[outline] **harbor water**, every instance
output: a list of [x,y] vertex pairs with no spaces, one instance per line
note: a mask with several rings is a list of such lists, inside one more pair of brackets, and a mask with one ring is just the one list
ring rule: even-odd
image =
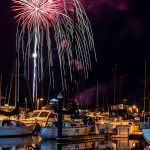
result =
[[95,140],[86,140],[82,141],[70,142],[59,143],[55,140],[44,140],[39,136],[27,136],[29,137],[25,137],[7,138],[0,138],[0,150],[85,150],[95,150],[138,150],[148,150],[149,148],[149,146],[144,139],[129,140],[128,138],[118,138],[110,140],[97,139]]

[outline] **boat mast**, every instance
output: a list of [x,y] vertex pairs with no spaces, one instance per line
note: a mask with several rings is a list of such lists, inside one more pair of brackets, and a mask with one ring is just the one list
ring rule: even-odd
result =
[[19,104],[19,91],[20,93],[19,88],[19,72],[20,74],[19,70],[20,66],[19,55],[19,49],[17,52],[18,56],[17,54],[17,70],[16,68],[17,76],[17,95],[16,93],[17,97],[15,103],[15,107],[18,102]]
[[96,111],[98,111],[99,106],[98,102],[99,98],[99,84],[98,86],[99,82],[97,78],[96,85]]
[[2,92],[1,89],[2,91],[1,87],[2,89],[2,75],[1,73],[0,80],[0,107],[1,105],[1,100],[2,94],[1,96]]
[[147,80],[147,61],[145,59],[145,70],[144,83],[144,107],[143,105],[144,109],[143,111],[144,113],[144,124],[145,122],[145,110],[146,96],[146,92],[147,84],[146,86]]
[[[7,104],[10,105],[10,99],[12,91],[13,80],[15,76],[15,84],[16,82],[16,62],[13,69],[13,73],[11,77],[11,80],[9,89],[8,100]],[[15,85],[15,107],[16,105],[16,83]]]
[[114,105],[116,102],[116,65],[115,63],[115,67],[114,70],[115,68],[114,73]]

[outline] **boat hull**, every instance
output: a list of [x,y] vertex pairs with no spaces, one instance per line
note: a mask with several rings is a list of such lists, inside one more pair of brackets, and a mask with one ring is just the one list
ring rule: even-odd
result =
[[1,126],[0,129],[0,137],[4,137],[17,136],[22,136],[32,134],[34,129],[35,129],[35,125],[28,125],[24,126],[19,126],[21,127],[13,126]]
[[145,140],[149,145],[150,143],[150,128],[144,128],[146,129],[142,129],[143,136]]
[[[82,126],[84,127],[66,127],[62,128],[62,136],[65,137],[69,137],[83,135],[89,134],[87,133],[90,131],[88,127],[84,126],[86,127]],[[56,127],[43,127],[41,130],[41,131],[40,135],[44,138],[53,139],[57,138],[57,136],[58,128]]]

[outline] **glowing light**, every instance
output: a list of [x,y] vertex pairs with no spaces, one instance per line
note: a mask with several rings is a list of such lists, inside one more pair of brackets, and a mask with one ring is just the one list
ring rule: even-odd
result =
[[[73,80],[72,73],[72,64],[70,60],[74,59],[79,60],[82,65],[83,71],[86,79],[88,76],[88,70],[91,70],[91,51],[93,51],[96,59],[93,35],[88,17],[86,15],[84,8],[78,0],[12,0],[13,4],[12,9],[16,14],[15,18],[18,23],[18,27],[16,35],[17,39],[16,44],[17,51],[22,50],[23,57],[25,70],[29,79],[30,66],[29,59],[31,54],[33,53],[37,55],[34,60],[34,83],[43,78],[43,59],[44,61],[43,54],[43,45],[47,44],[47,56],[49,67],[50,80],[52,85],[54,86],[54,75],[51,69],[54,65],[53,63],[52,50],[52,40],[55,46],[56,44],[60,65],[61,75],[62,81],[62,85],[63,89],[67,88],[66,83],[66,64],[68,65],[69,69],[71,80]],[[36,85],[33,85],[34,90],[36,90]],[[33,99],[37,98],[33,95]]]
[[33,53],[32,56],[33,58],[37,58],[37,53]]
[[136,105],[133,105],[132,107],[133,109],[137,108]]
[[38,100],[43,101],[44,101],[44,98],[41,98]]

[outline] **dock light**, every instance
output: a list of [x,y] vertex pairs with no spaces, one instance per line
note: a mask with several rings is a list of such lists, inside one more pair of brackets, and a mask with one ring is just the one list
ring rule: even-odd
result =
[[136,143],[133,143],[133,147],[137,146],[136,145]]
[[62,118],[63,120],[62,115],[63,111],[62,110],[63,98],[63,94],[60,92],[57,97],[58,101],[58,126],[57,139],[59,141],[61,141],[62,135]]
[[49,101],[52,102],[57,102],[59,100],[55,98],[53,98]]
[[44,101],[44,98],[38,98],[37,101],[37,106],[36,106],[38,111],[39,108],[40,106],[40,102],[42,105],[42,101]]
[[44,98],[41,98],[38,100],[43,101],[44,101]]
[[137,114],[139,111],[138,107],[135,105],[133,105],[132,108],[135,112],[136,111]]
[[136,105],[133,105],[132,108],[135,109],[137,108]]

